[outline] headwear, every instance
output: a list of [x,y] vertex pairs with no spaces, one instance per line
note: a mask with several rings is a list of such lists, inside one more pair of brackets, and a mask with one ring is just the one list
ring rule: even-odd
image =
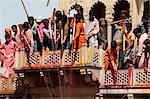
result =
[[42,16],[38,16],[36,19],[36,22],[41,22],[42,20]]
[[11,34],[11,28],[7,27],[9,28],[5,28],[5,34]]

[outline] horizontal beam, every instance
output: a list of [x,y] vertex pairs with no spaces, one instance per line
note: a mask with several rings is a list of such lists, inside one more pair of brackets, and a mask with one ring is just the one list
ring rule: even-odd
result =
[[146,89],[140,89],[142,88],[138,89],[99,89],[99,93],[100,92],[99,94],[129,94],[129,93],[134,94],[150,94],[150,88]]

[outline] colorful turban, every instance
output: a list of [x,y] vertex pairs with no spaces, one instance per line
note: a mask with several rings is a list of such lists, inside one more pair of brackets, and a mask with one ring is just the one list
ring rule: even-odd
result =
[[11,34],[11,28],[5,28],[5,34],[8,34],[6,33]]

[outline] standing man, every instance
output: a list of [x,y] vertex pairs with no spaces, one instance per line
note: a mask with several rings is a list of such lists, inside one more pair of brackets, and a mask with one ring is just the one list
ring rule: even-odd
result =
[[85,32],[87,37],[87,41],[88,45],[91,44],[93,48],[96,46],[98,46],[97,35],[96,35],[99,31],[99,22],[94,16],[94,14],[92,10],[90,10],[89,15],[89,20],[86,24],[85,28]]
[[136,63],[140,69],[141,68],[144,66],[144,62],[145,56],[143,51],[144,47],[143,48],[144,44],[144,42],[147,38],[148,40],[148,34],[146,33],[142,34],[142,29],[141,28],[137,28],[133,30],[133,32],[138,39],[138,50]]
[[118,60],[119,53],[120,47],[118,46],[116,41],[112,41],[111,43],[111,47],[109,49],[109,46],[106,50],[105,63],[104,61],[105,66],[105,70],[107,73],[108,67],[110,67],[114,80],[114,84],[116,84],[117,80],[117,74]]

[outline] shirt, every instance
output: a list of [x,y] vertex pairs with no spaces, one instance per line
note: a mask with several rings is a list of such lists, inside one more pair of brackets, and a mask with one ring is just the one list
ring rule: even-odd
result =
[[146,39],[148,38],[148,34],[146,33],[145,33],[141,35],[139,39],[138,46],[138,51],[137,56],[142,56],[143,50],[143,48],[144,44],[143,44]]
[[[87,33],[85,33],[87,37],[90,33],[97,34],[99,31],[99,21],[95,18],[94,17],[94,21],[88,21],[85,26],[85,31]],[[90,42],[96,46],[98,45],[97,36],[95,35],[96,36],[92,36],[89,40]]]

